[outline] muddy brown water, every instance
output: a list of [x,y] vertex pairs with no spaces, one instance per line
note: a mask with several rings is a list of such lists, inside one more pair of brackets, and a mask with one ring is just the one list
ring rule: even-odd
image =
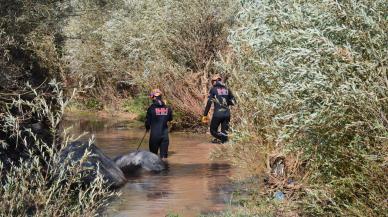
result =
[[[210,137],[206,135],[197,135],[185,133],[170,133],[170,140],[168,164],[169,169],[158,174],[142,173],[129,178],[128,182],[121,190],[121,196],[117,199],[113,201],[106,212],[107,216],[125,217],[123,216],[154,217],[162,217],[169,213],[179,214],[179,216],[186,217],[198,216],[202,214],[210,214],[219,212],[228,208],[231,199],[232,185],[230,179],[235,170],[227,162],[221,161],[213,161],[209,160],[209,155],[211,151],[217,145],[209,143]],[[94,134],[96,144],[104,153],[113,158],[136,149],[144,133],[140,123],[117,120],[97,120],[94,118],[86,118],[74,120],[68,120],[66,125],[73,125],[72,133],[89,132],[89,136]],[[140,149],[148,150],[148,134]]]

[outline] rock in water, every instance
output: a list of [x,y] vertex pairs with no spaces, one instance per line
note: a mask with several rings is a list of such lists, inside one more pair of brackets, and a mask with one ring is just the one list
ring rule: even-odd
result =
[[137,151],[139,152],[134,152],[121,156],[117,157],[115,160],[116,165],[125,173],[129,172],[133,172],[135,170],[139,168],[142,168],[147,171],[159,172],[166,169],[166,166],[164,162],[155,154],[148,151]]
[[[108,185],[115,188],[120,187],[126,183],[126,179],[123,173],[120,168],[116,166],[115,162],[105,155],[98,147],[93,144],[89,144],[85,142],[76,141],[71,143],[65,148],[62,151],[60,155],[61,163],[65,163],[70,161],[73,163],[77,163],[82,161],[81,165],[84,170],[85,174],[84,180],[85,184],[92,182],[95,178],[97,174],[97,170],[103,176],[104,180],[106,180]],[[86,160],[82,159],[86,151],[89,153],[86,158]]]

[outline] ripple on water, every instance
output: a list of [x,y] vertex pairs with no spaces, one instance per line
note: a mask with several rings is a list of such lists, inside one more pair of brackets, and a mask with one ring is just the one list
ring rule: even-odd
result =
[[[170,142],[168,163],[169,169],[158,174],[141,173],[129,178],[128,182],[121,190],[122,194],[120,198],[113,202],[106,212],[110,216],[135,216],[148,217],[155,216],[160,217],[165,215],[170,212],[177,213],[184,217],[197,216],[202,213],[211,213],[223,210],[229,202],[232,189],[229,179],[233,173],[233,168],[227,163],[220,161],[210,161],[208,157],[215,145],[206,142],[210,139],[202,135],[195,135],[183,133],[172,133],[170,136]],[[141,138],[144,134],[143,129],[126,127],[133,124],[112,120],[106,121],[79,120],[66,123],[75,125],[73,131],[78,133],[86,130],[95,134],[96,143],[108,156],[113,157],[135,150]],[[148,149],[148,142],[146,139],[142,145],[142,149]]]

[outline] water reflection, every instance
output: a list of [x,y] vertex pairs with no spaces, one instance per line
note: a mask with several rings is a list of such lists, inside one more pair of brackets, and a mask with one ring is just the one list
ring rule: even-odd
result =
[[[107,212],[109,216],[133,216],[146,217],[155,216],[159,217],[164,216],[169,212],[177,213],[184,217],[197,216],[201,213],[210,213],[223,210],[230,199],[231,187],[228,179],[232,174],[233,170],[228,163],[217,161],[209,161],[208,156],[210,152],[216,145],[207,143],[208,138],[198,135],[192,135],[184,133],[172,133],[170,136],[169,158],[168,159],[169,169],[158,174],[143,173],[130,177],[128,182],[121,190],[123,195],[110,206]],[[76,132],[88,131],[95,134],[96,143],[108,156],[113,157],[135,150],[144,132],[138,125],[117,120],[72,120],[71,123],[74,127],[73,131]],[[144,141],[142,149],[148,150],[148,141]]]

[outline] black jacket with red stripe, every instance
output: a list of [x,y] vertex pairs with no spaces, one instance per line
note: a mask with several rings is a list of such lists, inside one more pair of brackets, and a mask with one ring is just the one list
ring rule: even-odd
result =
[[145,122],[145,126],[147,130],[151,129],[151,133],[157,135],[162,133],[166,130],[168,130],[168,126],[167,123],[172,120],[173,116],[171,115],[173,114],[172,109],[168,106],[166,106],[164,102],[160,99],[160,98],[153,101],[153,102],[147,110],[146,118]]

